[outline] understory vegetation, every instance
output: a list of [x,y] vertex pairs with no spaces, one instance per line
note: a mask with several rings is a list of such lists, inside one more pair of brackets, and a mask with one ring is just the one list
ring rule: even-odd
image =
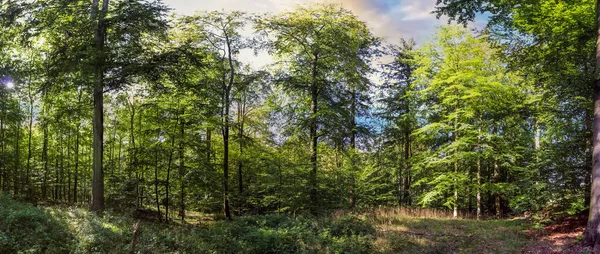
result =
[[[192,224],[184,225],[176,223],[167,224],[154,221],[140,220],[134,253],[513,253],[518,252],[531,242],[522,231],[533,225],[527,220],[500,220],[482,221],[412,217],[392,211],[381,210],[358,214],[345,214],[319,217],[305,216],[294,217],[284,214],[238,217],[232,221],[201,221],[202,217],[191,217]],[[0,253],[127,253],[131,251],[134,226],[139,220],[127,214],[109,211],[100,216],[83,207],[59,205],[44,207],[37,207],[13,200],[6,196],[0,196]]]

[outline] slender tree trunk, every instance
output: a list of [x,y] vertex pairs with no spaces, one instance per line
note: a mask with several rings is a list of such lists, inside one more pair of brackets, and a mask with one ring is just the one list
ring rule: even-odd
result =
[[19,143],[21,133],[21,129],[20,124],[16,124],[16,136],[15,141],[16,139],[15,152],[15,165],[13,177],[13,192],[14,196],[17,196],[19,192],[19,188],[20,162],[20,146],[19,148],[20,141]]
[[[136,159],[137,161],[136,155],[135,136],[134,132],[135,128],[134,121],[135,123],[135,109],[134,98],[132,98],[129,105],[131,110],[129,126],[130,132],[130,137],[129,158],[129,163],[128,167],[129,171],[136,171],[136,206],[141,206],[138,204],[139,202],[140,193],[139,188],[139,175],[136,169]],[[120,148],[119,150],[119,158],[120,156]]]
[[208,165],[212,165],[211,160],[211,144],[212,128],[208,127],[207,126],[206,133],[206,157]]
[[311,213],[315,214],[319,205],[317,194],[318,194],[317,169],[317,163],[318,141],[317,130],[318,122],[317,118],[318,108],[318,93],[319,95],[317,78],[318,74],[317,70],[318,66],[319,55],[315,53],[313,60],[312,73],[311,96],[311,105],[310,128],[310,137],[311,143],[310,147],[311,151],[311,169],[309,182],[310,186]]
[[78,202],[77,198],[78,192],[78,187],[79,167],[79,155],[80,135],[80,128],[81,122],[78,120],[76,131],[75,152],[75,163],[74,174],[73,195],[73,202],[76,203]]
[[0,113],[0,157],[3,161],[0,165],[0,191],[5,192],[7,187],[6,182],[7,175],[6,172],[7,168],[4,161],[7,161],[3,158],[5,158],[5,141],[4,120],[5,111],[4,108],[4,102],[3,100],[0,104],[2,106],[2,110]]
[[[185,172],[184,174],[185,168],[185,164],[184,166],[185,160],[185,120],[181,118],[180,128],[180,132],[179,155],[179,172],[181,189],[180,192],[181,197],[180,198],[180,208],[181,218],[182,224],[185,224]],[[185,110],[182,110],[182,115],[184,115]]]
[[356,88],[353,88],[351,95],[351,124],[350,122],[351,128],[351,132],[350,143],[352,151],[351,153],[352,155],[353,165],[351,165],[352,170],[350,178],[349,194],[350,198],[349,202],[350,208],[355,208],[356,204],[356,197],[355,190],[356,178],[355,173],[356,175],[355,169],[356,167],[354,162],[356,154],[355,152],[356,147],[357,125],[356,123],[357,107]]
[[65,172],[64,165],[64,153],[63,136],[61,133],[60,136],[61,134],[59,143],[60,149],[60,174],[59,179],[60,177],[59,184],[59,199],[61,199],[61,201],[64,201],[65,194],[64,187],[64,170]]
[[102,0],[102,8],[99,14],[99,0],[93,0],[92,6],[91,19],[94,25],[94,38],[96,58],[94,68],[94,85],[93,94],[94,106],[93,129],[93,167],[92,190],[92,198],[91,211],[102,212],[105,206],[104,193],[103,151],[103,137],[104,119],[103,104],[104,98],[103,94],[104,84],[104,44],[106,29],[104,19],[108,10],[109,0]]
[[[42,188],[42,199],[47,199],[47,191],[48,185],[47,187],[48,169],[48,144],[49,140],[48,135],[48,124],[45,120],[42,124],[43,124],[43,141],[42,156],[42,160],[44,167],[44,174]],[[43,114],[46,115],[47,113],[47,103],[48,102],[44,101]],[[45,99],[47,96],[47,92],[45,92],[44,95]]]
[[[167,223],[169,220],[169,205],[170,201],[169,197],[170,187],[170,173],[171,171],[173,158],[175,141],[176,137],[176,133],[177,123],[174,128],[173,134],[171,140],[170,150],[169,155],[167,170],[166,185],[166,192],[165,217],[166,215],[165,220]],[[176,122],[176,123],[179,122],[179,115],[177,115]]]
[[224,97],[224,116],[223,139],[224,144],[223,165],[223,188],[224,210],[225,217],[229,220],[231,217],[229,203],[229,189],[228,185],[229,167],[229,126],[230,96],[231,90],[233,86],[235,73],[231,49],[230,40],[226,32],[225,33],[225,39],[227,50],[228,58],[228,62],[230,70],[229,81],[225,86]]
[[[118,159],[115,160],[115,152],[116,148],[115,147],[117,143],[117,128],[118,124],[119,124],[117,119],[119,114],[119,112],[118,107],[115,113],[115,116],[112,123],[113,123],[113,128],[112,141],[110,158],[109,160],[112,166],[111,167],[110,178],[114,177],[114,173],[117,168],[118,163]],[[128,179],[132,178],[131,177],[131,171],[128,171]],[[120,142],[119,144],[119,150],[120,148]]]
[[[404,135],[404,141],[405,139],[404,148],[404,159],[405,181],[405,188],[403,193],[405,202],[410,206],[411,204],[410,190],[411,182],[411,176],[410,161],[409,163],[410,157],[410,153],[411,141],[410,137],[411,129],[409,128],[410,124],[411,123],[406,123],[406,129]],[[408,105],[406,111],[408,112]]]
[[[454,200],[453,213],[453,217],[456,218],[458,217],[458,183],[457,179],[458,169],[458,158],[457,158],[454,163]],[[459,137],[458,130],[458,126],[457,122],[458,120],[458,116],[455,120],[454,141],[455,142],[457,142]],[[455,152],[456,153],[458,153],[458,147]]]
[[238,171],[238,188],[240,199],[242,198],[243,192],[243,161],[244,136],[244,127],[245,101],[242,94],[240,99],[240,103],[238,105],[238,124],[239,128],[238,132],[239,148]]
[[173,156],[174,150],[174,144],[175,136],[173,136],[171,143],[171,147],[170,149],[168,162],[167,171],[165,192],[166,196],[165,211],[165,221],[168,222],[169,220],[169,205],[170,201],[169,197],[170,185],[170,173],[172,165]]
[[[159,166],[158,153],[159,155],[158,142],[160,141],[157,141],[157,144],[155,148],[155,165],[154,178],[155,200],[157,209],[159,216],[159,221],[162,221],[162,216],[160,211],[159,192],[158,185],[159,187],[159,180],[158,176]],[[157,140],[161,140],[160,139],[160,127],[157,131]],[[157,121],[159,118],[159,112],[157,108]]]
[[[67,202],[71,203],[71,161],[70,144],[71,138],[67,137],[67,162],[66,173],[67,177],[66,192]],[[73,136],[71,135],[71,131],[69,131],[69,136]]]
[[59,158],[57,155],[55,162],[55,173],[54,192],[54,199],[55,201],[59,201],[59,194],[60,182],[59,175],[60,175],[59,168]]
[[29,84],[29,101],[30,105],[29,109],[28,140],[28,149],[27,162],[26,169],[25,182],[24,186],[25,188],[25,192],[24,194],[28,197],[26,198],[31,198],[32,185],[31,187],[30,184],[30,180],[29,182],[31,166],[32,150],[31,146],[32,144],[32,137],[33,115],[33,97],[31,89],[31,84]]
[[[6,149],[6,137],[4,123],[5,112],[4,108],[5,106],[5,102],[1,102],[2,106],[2,111],[0,117],[0,135],[1,139],[0,150],[0,155],[3,159],[3,161],[8,161],[3,158],[7,158],[5,153]],[[8,168],[5,162],[4,162],[0,165],[2,170],[0,173],[1,174],[0,179],[1,190],[7,193],[9,184],[8,183]]]
[[[495,208],[495,214],[497,218],[501,218],[501,199],[500,192],[496,190],[495,194],[494,192]],[[500,171],[499,166],[496,159],[494,159],[494,166],[493,164],[494,172],[494,176],[493,176],[495,185],[496,184],[499,184],[500,180]]]
[[477,177],[476,208],[476,218],[478,221],[481,217],[481,166],[481,152],[482,154],[480,142],[481,144],[481,133],[480,135],[481,130],[479,128],[478,130],[478,134],[477,155]]
[[[73,201],[75,204],[79,201],[77,199],[78,197],[78,189],[79,167],[79,155],[80,137],[80,133],[81,121],[79,118],[77,121],[76,133],[75,154],[75,164],[73,194]],[[79,88],[78,101],[77,107],[79,108],[81,103],[82,94],[83,90]]]

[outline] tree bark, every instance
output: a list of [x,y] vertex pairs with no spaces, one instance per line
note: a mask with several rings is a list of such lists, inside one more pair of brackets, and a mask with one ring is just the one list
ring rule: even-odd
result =
[[480,146],[481,138],[480,129],[478,129],[478,133],[477,156],[477,183],[476,204],[476,218],[478,221],[481,217],[481,160],[480,155],[482,151],[481,150],[481,144]]
[[239,194],[241,199],[243,195],[243,159],[244,137],[244,127],[245,105],[245,98],[242,90],[240,98],[240,102],[238,104],[238,127],[239,125],[238,133],[239,147],[238,170],[238,188]]
[[[593,139],[591,183],[590,205],[587,228],[584,234],[583,244],[586,246],[593,246],[595,251],[600,249],[600,77],[597,77],[593,87],[593,108],[594,112],[593,129]],[[600,73],[600,0],[596,1],[596,21],[597,29],[596,34],[597,38],[596,49],[596,74]]]
[[[458,183],[457,179],[458,169],[458,155],[457,158],[454,163],[454,200],[453,213],[453,217],[456,218],[458,217]],[[457,123],[458,119],[458,115],[455,119],[454,142],[457,142],[459,137],[458,130],[458,125]],[[458,153],[458,149],[454,153]]]
[[[353,88],[351,94],[351,123],[350,121],[351,128],[351,132],[350,143],[352,151],[352,160],[354,160],[356,145],[357,126],[356,121],[357,107],[356,88]],[[355,184],[356,180],[355,173],[355,164],[351,165],[352,169],[349,190],[349,194],[350,198],[349,202],[350,208],[355,208],[356,204]]]
[[91,211],[101,212],[105,209],[104,190],[103,154],[103,125],[104,119],[103,104],[104,74],[105,70],[104,65],[104,44],[106,29],[104,20],[108,10],[109,0],[103,0],[102,4],[102,8],[98,14],[99,0],[93,0],[92,7],[91,18],[94,25],[95,60],[94,71],[94,84],[93,95],[94,105],[93,128],[93,167],[92,190],[92,198]]
[[[159,187],[159,177],[158,179],[159,163],[158,156],[159,152],[158,145],[160,141],[160,128],[158,128],[157,133],[157,144],[155,148],[155,162],[154,179],[155,199],[157,209],[159,216],[158,215],[159,221],[162,221],[162,216],[160,211],[159,192],[158,185]],[[158,121],[159,118],[159,113],[158,108],[156,112],[157,116],[156,115]]]
[[317,161],[318,143],[317,128],[318,124],[317,120],[318,106],[318,90],[317,75],[319,55],[318,54],[314,54],[312,70],[311,98],[311,100],[310,134],[311,146],[310,144],[311,154],[311,169],[309,182],[310,186],[310,197],[311,203],[310,207],[313,214],[315,214],[318,207],[318,203],[317,191],[318,187],[317,176]]
[[[501,195],[500,193],[497,189],[494,194],[495,206],[495,215],[497,218],[501,218]],[[500,180],[500,170],[496,159],[495,158],[493,167],[494,171],[493,176],[495,185],[499,184]]]
[[16,132],[15,159],[15,165],[13,177],[13,192],[14,196],[17,196],[19,192],[19,178],[20,172],[19,174],[20,168],[20,146],[19,148],[20,141],[19,143],[21,133],[21,129],[20,124],[16,124]]
[[29,109],[28,140],[28,148],[27,163],[26,167],[25,184],[24,183],[25,191],[25,195],[29,198],[31,198],[31,194],[32,188],[29,184],[30,172],[31,168],[32,148],[31,149],[32,142],[32,138],[33,116],[33,109],[34,109],[33,105],[34,101],[33,96],[31,89],[31,84],[29,84]]
[[[42,157],[42,161],[44,169],[44,174],[42,186],[42,199],[47,199],[47,189],[48,167],[48,144],[49,140],[48,135],[48,124],[46,120],[42,121],[43,133],[43,140]],[[44,94],[44,104],[43,111],[44,117],[47,113],[47,91],[45,91]]]
[[224,32],[228,58],[228,62],[230,70],[228,83],[224,85],[224,112],[223,119],[224,123],[223,128],[223,140],[224,144],[223,161],[223,198],[224,214],[227,219],[230,220],[231,216],[229,204],[229,188],[228,184],[229,180],[229,126],[230,96],[231,90],[233,86],[235,72],[233,64],[233,56],[231,50],[231,42],[226,32]]
[[169,205],[170,199],[169,201],[170,181],[170,175],[172,164],[174,149],[175,138],[174,134],[171,141],[171,145],[169,155],[167,170],[166,182],[164,183],[166,184],[165,189],[166,196],[165,211],[165,221],[168,222],[169,220]]
[[[180,125],[180,132],[179,155],[179,172],[181,189],[180,194],[181,195],[180,200],[180,211],[182,224],[185,224],[185,176],[184,172],[185,168],[184,162],[185,164],[185,121],[186,120],[182,119]],[[184,115],[185,110],[182,110],[182,115]]]

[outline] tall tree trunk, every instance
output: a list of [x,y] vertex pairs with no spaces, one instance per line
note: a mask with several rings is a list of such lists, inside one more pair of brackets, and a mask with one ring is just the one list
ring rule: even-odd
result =
[[[166,185],[166,192],[165,190],[166,195],[165,214],[165,221],[168,222],[169,220],[169,206],[170,200],[169,196],[170,188],[170,173],[171,171],[173,158],[175,141],[176,137],[176,132],[177,124],[175,124],[173,134],[171,138],[170,150],[169,155],[167,170]],[[176,119],[176,123],[180,122],[179,121],[179,115],[177,115]]]
[[[139,199],[140,195],[139,186],[139,175],[136,169],[136,151],[134,130],[135,124],[134,126],[135,120],[135,105],[134,98],[132,98],[129,105],[131,110],[129,126],[130,132],[130,140],[129,155],[128,162],[129,160],[128,170],[136,172],[136,206],[140,206],[142,204],[138,204]],[[120,152],[121,148],[119,148],[119,159],[120,157]]]
[[[179,155],[179,172],[181,189],[180,192],[181,197],[180,198],[180,208],[181,220],[182,224],[185,224],[185,172],[184,174],[185,168],[185,164],[184,166],[185,158],[185,118],[182,118],[180,125],[180,132]],[[182,117],[185,111],[182,109]]]
[[[410,150],[411,142],[410,135],[411,131],[409,127],[411,123],[406,123],[406,125],[404,135],[404,160],[405,180],[404,189],[403,193],[405,202],[410,206],[411,204],[410,190],[411,180],[411,173],[409,159],[410,161]],[[408,109],[407,107],[407,111],[408,113]]]
[[59,158],[60,157],[56,156],[55,165],[55,173],[54,192],[54,199],[55,201],[59,201],[59,194],[60,182],[59,175],[60,177],[59,166]]
[[350,208],[355,208],[356,204],[355,184],[356,180],[356,173],[354,169],[356,168],[354,161],[356,159],[355,156],[357,129],[356,119],[357,111],[357,107],[356,88],[353,88],[351,95],[351,123],[350,121],[351,128],[351,132],[350,143],[352,151],[351,154],[353,162],[351,166],[352,169],[349,190],[349,194],[350,198],[349,202]]
[[478,135],[477,154],[477,179],[476,206],[476,218],[478,221],[481,217],[481,165],[481,152],[482,154],[481,147],[481,130],[479,127],[478,131]]
[[[159,192],[158,185],[159,187],[159,177],[158,179],[159,163],[158,157],[159,151],[158,146],[160,138],[160,128],[158,128],[157,133],[157,144],[155,148],[155,162],[154,179],[155,199],[157,209],[159,216],[159,221],[162,221],[162,216],[160,211]],[[158,108],[156,112],[157,116],[157,121],[159,118],[159,113]]]
[[[495,206],[495,215],[498,219],[499,218],[501,217],[501,198],[500,193],[497,189],[494,194]],[[499,166],[497,162],[497,159],[494,159],[493,170],[494,168],[493,176],[495,185],[499,184],[500,180],[500,171]]]
[[24,186],[25,188],[25,192],[24,194],[29,198],[31,198],[31,194],[32,188],[29,184],[30,172],[31,168],[32,148],[31,149],[32,141],[32,137],[33,115],[33,97],[31,89],[31,84],[29,84],[29,101],[30,105],[29,109],[28,140],[28,149],[27,162],[26,169],[25,182]]
[[[79,167],[79,155],[80,137],[80,133],[81,121],[78,117],[76,131],[75,156],[75,164],[73,194],[73,202],[76,203],[78,202],[77,197],[78,199],[78,189]],[[83,89],[79,89],[78,100],[77,108],[78,107],[79,109],[81,102]]]
[[238,188],[240,199],[242,198],[243,194],[243,161],[244,135],[244,124],[245,104],[245,100],[244,95],[241,95],[240,102],[238,105],[238,127],[239,125],[238,133],[239,147],[238,170],[237,174],[238,178]]
[[[48,144],[49,140],[48,135],[48,125],[47,121],[43,121],[43,140],[42,157],[42,161],[44,169],[44,172],[42,188],[42,199],[47,199],[47,191],[48,185],[47,187],[48,169]],[[47,102],[48,101],[44,100],[43,114],[46,115],[47,113]],[[47,92],[44,93],[44,98],[48,97],[47,96]]]
[[20,145],[19,147],[20,141],[19,143],[21,133],[21,129],[20,124],[16,124],[16,132],[15,159],[15,165],[13,177],[13,193],[16,197],[17,196],[19,192],[19,188],[20,163]]
[[[594,103],[593,140],[591,183],[590,205],[587,228],[584,234],[584,245],[593,247],[595,251],[600,250],[600,77],[597,76],[593,89],[594,95],[593,99]],[[596,2],[597,33],[596,34],[597,38],[596,49],[596,74],[600,73],[600,0]]]
[[60,147],[60,155],[59,153],[60,160],[59,187],[59,199],[61,199],[61,201],[64,201],[65,194],[64,185],[64,170],[65,172],[64,163],[64,150],[63,139],[63,135],[61,132],[60,137],[59,145]]
[[[0,155],[4,158],[8,158],[5,153],[7,149],[6,148],[7,144],[6,140],[6,136],[4,122],[5,111],[4,108],[4,102],[2,102],[2,111],[0,117],[0,134],[2,142],[0,145]],[[4,192],[8,192],[9,185],[8,178],[8,166],[4,161],[1,165],[2,173],[0,184],[2,186],[1,190]],[[4,160],[7,161],[9,160]]]
[[[458,217],[458,183],[457,179],[458,169],[458,155],[457,158],[454,163],[454,187],[453,185],[454,191],[454,200],[453,213],[453,217],[456,218]],[[458,130],[458,125],[457,123],[458,119],[458,115],[455,119],[454,128],[455,128],[454,133],[454,142],[457,142],[459,137]],[[454,153],[458,153],[458,149]]]
[[[4,117],[5,113],[4,106],[5,101],[1,101],[0,104],[2,106],[2,110],[0,113],[0,156],[3,160],[4,161],[5,155],[5,140],[4,121]],[[5,192],[7,187],[6,182],[7,175],[6,172],[7,168],[4,162],[0,164],[0,191]]]
[[311,152],[311,169],[309,182],[310,186],[310,199],[311,203],[310,207],[313,214],[315,214],[319,204],[317,194],[318,190],[317,173],[317,161],[318,143],[317,128],[318,124],[317,120],[318,106],[318,93],[319,95],[317,78],[318,74],[318,66],[319,54],[314,55],[312,70],[311,98],[311,105],[310,128],[310,138],[311,142],[310,146]]
[[103,106],[104,96],[103,98],[105,63],[104,56],[104,43],[106,30],[105,21],[105,17],[108,10],[109,0],[102,0],[102,8],[99,13],[99,0],[93,0],[91,15],[91,19],[94,25],[94,40],[96,57],[94,67],[94,84],[93,95],[94,105],[93,128],[93,167],[92,190],[92,198],[91,211],[102,212],[105,206],[104,193],[103,151],[103,127],[104,117]]
[[66,173],[67,177],[66,192],[67,202],[71,203],[71,163],[70,165],[71,160],[70,145],[71,138],[69,138],[71,133],[71,131],[69,131],[69,137],[67,137],[67,160]]
[[174,150],[174,144],[175,136],[173,135],[171,142],[171,146],[170,150],[169,155],[167,170],[166,182],[164,183],[166,184],[165,189],[166,198],[165,209],[165,221],[168,222],[169,220],[169,205],[170,201],[169,197],[170,185],[170,173],[172,165],[173,156]]
[[76,203],[78,202],[77,198],[78,192],[78,188],[79,168],[79,156],[80,136],[80,129],[81,123],[78,119],[76,130],[75,152],[75,162],[74,173],[73,194],[73,202]]
[[206,133],[206,156],[207,162],[209,166],[212,165],[211,160],[211,144],[212,128],[208,127],[207,126]]
[[223,119],[224,123],[223,130],[223,140],[224,144],[223,161],[223,188],[224,212],[225,216],[228,220],[231,219],[231,216],[229,204],[229,189],[228,185],[229,179],[228,180],[229,172],[229,126],[230,96],[231,90],[233,86],[235,72],[233,64],[233,56],[231,50],[231,44],[229,37],[225,31],[225,40],[227,49],[228,59],[229,68],[230,68],[229,80],[228,84],[224,84],[224,112]]

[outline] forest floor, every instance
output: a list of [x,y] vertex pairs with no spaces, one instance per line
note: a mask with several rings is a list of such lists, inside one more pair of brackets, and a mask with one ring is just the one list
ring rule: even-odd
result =
[[[587,253],[578,244],[585,225],[585,217],[569,217],[544,225],[525,218],[501,220],[472,220],[412,217],[406,215],[377,211],[358,214],[341,213],[318,218],[277,215],[249,216],[237,217],[232,221],[215,221],[209,216],[199,213],[187,213],[189,224],[185,225],[175,222],[168,223],[143,220],[139,223],[138,233],[134,234],[134,226],[140,220],[121,213],[109,212],[99,215],[88,212],[85,208],[60,205],[37,207],[0,195],[0,253],[131,253],[132,248],[135,253],[545,253]],[[133,247],[131,242],[134,235],[136,240]]]
[[580,244],[587,222],[587,218],[585,215],[581,216],[572,216],[564,217],[550,223],[545,223],[541,229],[532,229],[526,230],[528,237],[535,239],[534,243],[523,250],[523,253],[534,254],[559,253],[571,254],[588,253],[592,253],[592,251],[584,247]]

